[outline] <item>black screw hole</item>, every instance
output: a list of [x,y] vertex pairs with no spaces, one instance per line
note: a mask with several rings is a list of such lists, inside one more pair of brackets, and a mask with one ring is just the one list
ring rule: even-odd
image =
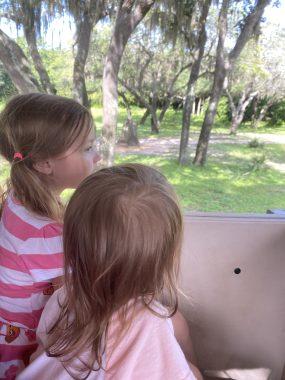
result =
[[241,273],[241,269],[239,268],[235,268],[234,271],[235,274],[240,274]]

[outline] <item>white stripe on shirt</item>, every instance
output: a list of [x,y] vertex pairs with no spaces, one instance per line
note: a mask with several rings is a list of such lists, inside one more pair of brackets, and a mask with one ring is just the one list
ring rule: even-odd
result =
[[4,267],[0,265],[0,282],[2,282],[9,285],[14,284],[12,285],[25,286],[32,286],[33,282],[31,276],[28,274],[8,268]]

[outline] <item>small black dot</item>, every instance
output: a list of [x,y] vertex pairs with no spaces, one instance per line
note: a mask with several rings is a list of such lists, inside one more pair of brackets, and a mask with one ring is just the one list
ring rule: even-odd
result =
[[235,268],[234,271],[235,274],[240,274],[241,273],[241,269],[239,268]]

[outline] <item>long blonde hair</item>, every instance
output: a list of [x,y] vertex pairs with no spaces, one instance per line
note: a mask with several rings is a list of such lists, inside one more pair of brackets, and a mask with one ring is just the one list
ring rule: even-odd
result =
[[183,225],[181,212],[175,192],[162,174],[153,168],[137,164],[126,164],[100,170],[83,181],[73,195],[65,211],[63,236],[65,261],[65,281],[66,297],[61,306],[59,318],[49,331],[47,350],[48,356],[61,357],[61,363],[68,357],[68,361],[91,347],[90,356],[82,364],[81,375],[85,369],[89,374],[91,370],[103,368],[102,357],[106,336],[111,318],[115,312],[119,311],[122,326],[126,326],[126,311],[129,301],[134,300],[134,306],[140,299],[153,313],[152,301],[159,300],[167,294],[169,317],[177,311],[177,289],[176,285]]
[[[56,156],[66,151],[80,135],[87,136],[93,125],[92,117],[89,111],[83,106],[71,99],[58,96],[38,93],[32,93],[16,96],[10,100],[0,115],[0,154],[11,164],[10,179],[7,184],[7,190],[2,196],[2,204],[12,188],[14,196],[28,209],[36,214],[56,220],[62,219],[62,207],[57,197],[53,192],[47,182],[47,176],[39,173],[34,167],[35,162]],[[13,158],[16,152],[20,153],[24,159]]]

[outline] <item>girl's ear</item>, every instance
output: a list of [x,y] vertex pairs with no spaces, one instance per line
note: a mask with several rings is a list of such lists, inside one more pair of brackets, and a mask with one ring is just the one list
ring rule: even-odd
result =
[[53,172],[53,166],[51,161],[49,160],[45,160],[41,161],[38,161],[34,163],[33,164],[34,169],[40,173],[47,175],[51,175]]

